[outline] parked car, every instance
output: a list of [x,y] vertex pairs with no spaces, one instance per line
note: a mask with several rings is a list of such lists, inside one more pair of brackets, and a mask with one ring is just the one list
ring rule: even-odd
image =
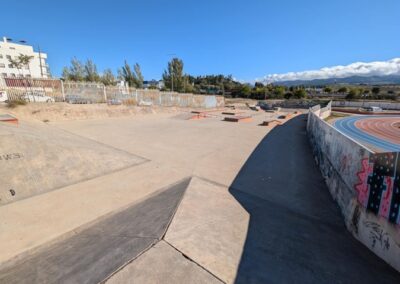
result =
[[7,102],[8,100],[8,96],[6,91],[0,91],[0,102]]
[[381,107],[373,106],[369,106],[371,107],[366,107],[365,110],[369,112],[381,112],[382,110],[382,108]]
[[50,103],[51,102],[55,102],[55,99],[51,97],[46,95],[45,92],[35,91],[29,91],[22,96],[22,99],[28,102],[46,102]]
[[257,104],[257,106],[261,109],[265,111],[272,110],[274,109],[271,107],[272,106],[264,102],[260,101]]
[[82,96],[74,95],[66,95],[65,98],[65,102],[72,104],[91,104],[94,102],[90,99],[81,97]]
[[107,104],[110,105],[121,105],[123,103],[122,100],[118,99],[111,99],[107,101]]

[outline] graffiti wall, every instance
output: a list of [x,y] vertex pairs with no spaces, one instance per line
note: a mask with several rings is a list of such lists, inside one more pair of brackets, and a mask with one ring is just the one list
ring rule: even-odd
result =
[[357,174],[360,181],[355,187],[358,202],[370,212],[386,219],[393,224],[399,224],[400,188],[400,164],[399,153],[379,153],[377,154],[370,154],[369,158],[362,159],[361,164],[361,170]]
[[384,260],[400,271],[400,214],[399,210],[400,202],[400,153],[373,153],[362,145],[337,131],[333,126],[322,119],[330,115],[330,108],[313,107],[309,112],[307,126],[307,130],[314,156],[333,198],[338,204],[342,212],[347,228],[356,238]]

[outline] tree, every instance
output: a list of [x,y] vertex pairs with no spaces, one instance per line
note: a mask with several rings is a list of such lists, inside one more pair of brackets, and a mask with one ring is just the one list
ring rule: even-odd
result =
[[285,93],[285,87],[283,86],[274,86],[273,88],[273,92],[276,98],[283,98],[283,97]]
[[137,63],[135,63],[134,68],[136,80],[136,84],[137,88],[143,88],[143,84],[144,78],[141,71],[140,65]]
[[85,77],[84,75],[85,81],[93,82],[97,82],[100,81],[100,77],[97,71],[97,67],[93,62],[92,60],[88,59],[85,64],[84,67],[84,71]]
[[255,82],[255,88],[264,88],[264,84],[260,82]]
[[105,85],[111,85],[115,84],[115,77],[111,69],[105,69],[102,76],[101,77],[101,82]]
[[342,94],[349,92],[347,91],[349,90],[345,87],[342,87],[338,89],[338,92]]
[[284,98],[287,99],[287,100],[292,98],[293,97],[293,93],[289,92],[287,92],[286,94],[285,92]]
[[140,66],[137,62],[134,66],[133,71],[132,70],[129,64],[128,64],[126,60],[125,59],[124,66],[119,70],[118,71],[118,75],[119,79],[123,80],[126,82],[128,82],[129,86],[133,86],[134,87],[139,88],[143,87],[143,77],[141,71]]
[[10,58],[8,60],[10,64],[10,65],[12,68],[16,68],[17,69],[19,74],[21,75],[22,65],[19,59],[19,58],[14,59]]
[[8,60],[13,68],[17,68],[19,73],[22,77],[23,74],[22,69],[24,67],[28,68],[30,77],[31,75],[30,64],[31,60],[35,57],[27,55],[19,54],[15,59],[9,58]]
[[84,66],[81,61],[80,61],[75,57],[71,59],[71,66],[69,67],[64,67],[63,70],[62,75],[65,80],[78,81],[84,81],[85,79],[85,70]]
[[372,90],[371,90],[374,95],[378,95],[380,92],[380,88],[378,87],[373,87]]
[[298,99],[305,98],[307,96],[307,92],[304,90],[306,89],[300,88],[295,90],[293,96],[294,94],[294,97]]
[[247,98],[250,96],[251,92],[251,87],[248,85],[246,84],[242,86],[241,91],[241,95]]
[[331,94],[332,90],[330,87],[325,87],[324,90],[324,92],[329,94],[330,92]]
[[168,64],[167,70],[164,70],[163,76],[163,80],[166,87],[171,90],[174,91],[180,92],[184,91],[184,84],[183,67],[184,65],[182,60],[178,58],[173,58]]
[[346,94],[346,99],[351,100],[358,99],[359,97],[359,91],[356,89],[351,89],[347,95]]

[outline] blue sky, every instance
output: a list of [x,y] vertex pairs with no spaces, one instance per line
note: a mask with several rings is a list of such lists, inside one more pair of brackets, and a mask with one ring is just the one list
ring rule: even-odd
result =
[[204,0],[198,1],[184,0],[166,1],[162,0],[130,1],[126,0],[92,1],[19,0],[15,1],[1,1],[1,11],[0,36],[7,36],[17,40],[23,39],[47,52],[52,73],[57,77],[73,56],[83,60],[92,58],[100,70],[109,67],[116,71],[123,63],[125,59],[132,64],[138,61],[146,79],[159,79],[172,52],[184,60],[186,72],[193,75],[212,74],[231,74],[240,80],[252,80],[268,74],[317,69],[326,66],[343,65],[358,61],[385,61],[400,56],[400,0],[337,0],[333,1],[313,0],[240,0]]

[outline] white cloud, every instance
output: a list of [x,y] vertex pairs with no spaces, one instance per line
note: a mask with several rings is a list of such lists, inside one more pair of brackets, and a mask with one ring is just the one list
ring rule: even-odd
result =
[[298,72],[292,72],[280,74],[271,74],[264,77],[260,79],[255,80],[268,83],[282,81],[305,80],[321,79],[334,78],[344,78],[352,76],[371,76],[394,75],[400,75],[400,58],[395,58],[387,61],[378,61],[367,63],[362,62],[358,62],[343,66],[326,67],[319,70],[314,70]]

